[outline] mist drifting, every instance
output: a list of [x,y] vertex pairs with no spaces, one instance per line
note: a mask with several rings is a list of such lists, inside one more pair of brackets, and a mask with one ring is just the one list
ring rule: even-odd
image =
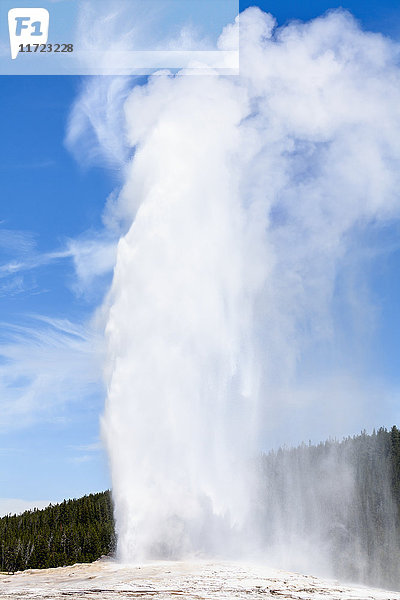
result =
[[[108,393],[102,426],[110,457],[119,557],[124,562],[153,558],[208,554],[228,555],[254,552],[249,461],[268,441],[267,428],[284,426],[283,416],[304,402],[304,391],[298,392],[299,379],[311,386],[318,367],[317,345],[334,343],[334,301],[343,261],[369,229],[392,223],[399,218],[400,76],[397,45],[380,35],[363,32],[350,14],[335,11],[308,23],[293,23],[278,29],[272,16],[252,7],[224,30],[219,41],[221,50],[233,47],[240,30],[240,76],[158,74],[129,91],[125,81],[92,81],[75,108],[70,133],[72,143],[89,120],[106,159],[120,157],[124,183],[121,193],[107,207],[107,223],[124,222],[125,231],[119,241],[112,287],[105,304],[107,353],[106,378]],[[305,527],[298,526],[304,512],[298,509],[299,499],[288,495],[286,500],[304,542],[316,540],[312,521]],[[348,496],[352,468],[343,466],[334,494]],[[340,397],[326,393],[327,413],[332,414]],[[299,373],[307,353],[309,371]],[[282,513],[271,511],[270,520],[280,519]]]

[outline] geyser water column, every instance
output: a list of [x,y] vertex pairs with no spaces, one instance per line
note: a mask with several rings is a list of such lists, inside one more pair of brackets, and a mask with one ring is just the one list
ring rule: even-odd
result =
[[238,525],[246,510],[242,471],[243,460],[254,450],[253,404],[257,389],[252,356],[252,298],[260,277],[246,261],[250,244],[238,181],[239,122],[244,116],[244,97],[230,81],[214,77],[164,76],[153,79],[147,87],[135,89],[125,107],[131,144],[137,148],[121,200],[137,213],[129,232],[119,241],[107,330],[109,369],[109,387],[104,424],[110,452],[120,560],[125,561],[147,557],[173,557],[192,552],[216,552],[229,546],[228,528]]
[[[335,327],[351,341],[352,328],[340,331],[344,324],[332,314],[348,309],[349,315],[357,313],[357,293],[342,280],[340,290],[336,284],[345,256],[357,245],[361,248],[371,227],[379,240],[379,227],[399,219],[400,79],[394,43],[380,36],[363,32],[348,13],[332,13],[306,24],[290,24],[277,30],[273,18],[253,8],[240,15],[240,77],[176,75],[155,75],[145,86],[135,86],[124,107],[129,149],[135,152],[125,171],[124,187],[117,201],[109,206],[112,217],[122,216],[131,224],[119,243],[114,278],[107,302],[107,397],[103,428],[110,456],[119,556],[122,561],[234,550],[244,522],[249,533],[246,459],[256,452],[258,430],[271,422],[283,430],[294,407],[305,423],[314,419],[313,432],[328,421],[344,401],[339,387],[319,386],[320,350],[335,343]],[[343,364],[331,357],[324,366],[330,381],[339,381]],[[306,499],[294,497],[287,502],[294,523],[306,513],[298,507]],[[96,82],[89,86],[80,109],[84,113],[98,97]],[[225,28],[220,46],[230,48],[239,24]],[[324,548],[310,542],[308,556],[311,571]],[[318,518],[298,529],[319,540]],[[258,419],[259,380],[267,419]],[[98,139],[107,140],[105,122],[98,125]],[[345,302],[351,297],[356,309],[352,314]],[[115,120],[110,121],[112,143],[115,142]],[[114,114],[114,105],[100,114]]]

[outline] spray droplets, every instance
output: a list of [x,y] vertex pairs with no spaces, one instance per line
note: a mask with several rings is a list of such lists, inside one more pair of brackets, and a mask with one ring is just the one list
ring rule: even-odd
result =
[[[312,381],[318,366],[318,355],[305,366],[304,353],[334,341],[335,284],[343,259],[359,229],[398,218],[400,138],[400,79],[393,44],[381,36],[363,33],[349,14],[337,12],[305,24],[294,23],[275,31],[273,19],[256,8],[241,14],[241,72],[240,77],[159,75],[132,90],[125,104],[126,133],[135,158],[126,166],[124,188],[111,209],[131,223],[119,243],[114,278],[108,302],[108,394],[103,422],[112,472],[119,556],[124,561],[202,553],[228,553],[250,547],[248,460],[260,448],[260,435],[269,428],[291,427],[286,418],[295,405],[305,422],[319,407],[322,421],[338,398],[326,393],[324,408],[304,391],[304,381]],[[221,48],[237,33],[238,24],[228,27],[221,38]],[[107,123],[102,122],[100,140],[117,139],[106,134]],[[302,394],[297,394],[300,368],[303,384]],[[334,378],[337,365],[332,361],[329,376]]]

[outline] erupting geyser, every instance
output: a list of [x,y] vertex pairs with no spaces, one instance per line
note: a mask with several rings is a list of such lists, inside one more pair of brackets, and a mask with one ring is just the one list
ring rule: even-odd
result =
[[[132,223],[119,242],[113,285],[107,301],[107,398],[103,427],[110,458],[120,560],[127,562],[151,557],[173,557],[201,553],[228,554],[251,546],[253,539],[250,503],[251,478],[247,478],[248,459],[257,452],[265,415],[276,418],[277,404],[295,396],[298,367],[304,348],[332,339],[332,301],[341,260],[361,231],[399,217],[400,81],[396,46],[388,39],[361,31],[350,15],[336,11],[307,24],[294,23],[278,30],[272,17],[252,8],[240,15],[241,54],[240,77],[156,74],[145,85],[133,87],[125,104],[126,140],[135,155],[125,169],[125,184],[113,211]],[[221,48],[231,48],[239,22],[226,28],[220,39]],[[301,498],[293,502],[293,515]]]
[[175,80],[163,76],[133,93],[126,106],[130,139],[137,149],[123,196],[139,207],[130,231],[120,240],[111,298],[112,303],[107,329],[111,374],[105,422],[115,477],[113,485],[119,534],[119,552],[123,561],[138,556],[175,556],[201,550],[216,551],[214,534],[222,524],[213,521],[215,514],[232,518],[241,517],[245,508],[239,475],[244,454],[248,452],[253,436],[253,413],[257,382],[252,359],[252,299],[261,281],[260,273],[245,266],[252,242],[238,188],[237,169],[240,134],[237,126],[244,114],[232,83],[212,77],[207,80],[182,77]]

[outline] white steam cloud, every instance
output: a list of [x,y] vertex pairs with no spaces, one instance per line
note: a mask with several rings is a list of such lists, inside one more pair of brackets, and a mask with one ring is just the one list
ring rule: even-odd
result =
[[[347,295],[336,286],[345,259],[367,230],[389,224],[399,218],[400,78],[398,46],[382,36],[363,32],[349,13],[333,12],[306,24],[293,23],[277,30],[274,18],[253,7],[240,15],[240,77],[159,74],[132,90],[125,104],[124,127],[115,131],[114,124],[121,121],[110,108],[97,113],[97,99],[125,96],[126,87],[113,83],[105,95],[103,82],[93,82],[89,94],[80,98],[71,124],[70,141],[76,143],[83,119],[89,119],[105,154],[123,163],[124,187],[108,211],[131,225],[119,242],[113,284],[107,303],[107,397],[103,426],[110,457],[120,558],[124,561],[201,552],[229,552],[245,545],[242,530],[248,516],[246,462],[258,449],[263,432],[298,403],[311,415],[314,406],[303,401],[309,384],[315,394],[319,348],[335,345],[335,311]],[[220,48],[230,49],[238,33],[239,19],[221,35]],[[325,396],[331,413],[333,399],[329,390]]]

